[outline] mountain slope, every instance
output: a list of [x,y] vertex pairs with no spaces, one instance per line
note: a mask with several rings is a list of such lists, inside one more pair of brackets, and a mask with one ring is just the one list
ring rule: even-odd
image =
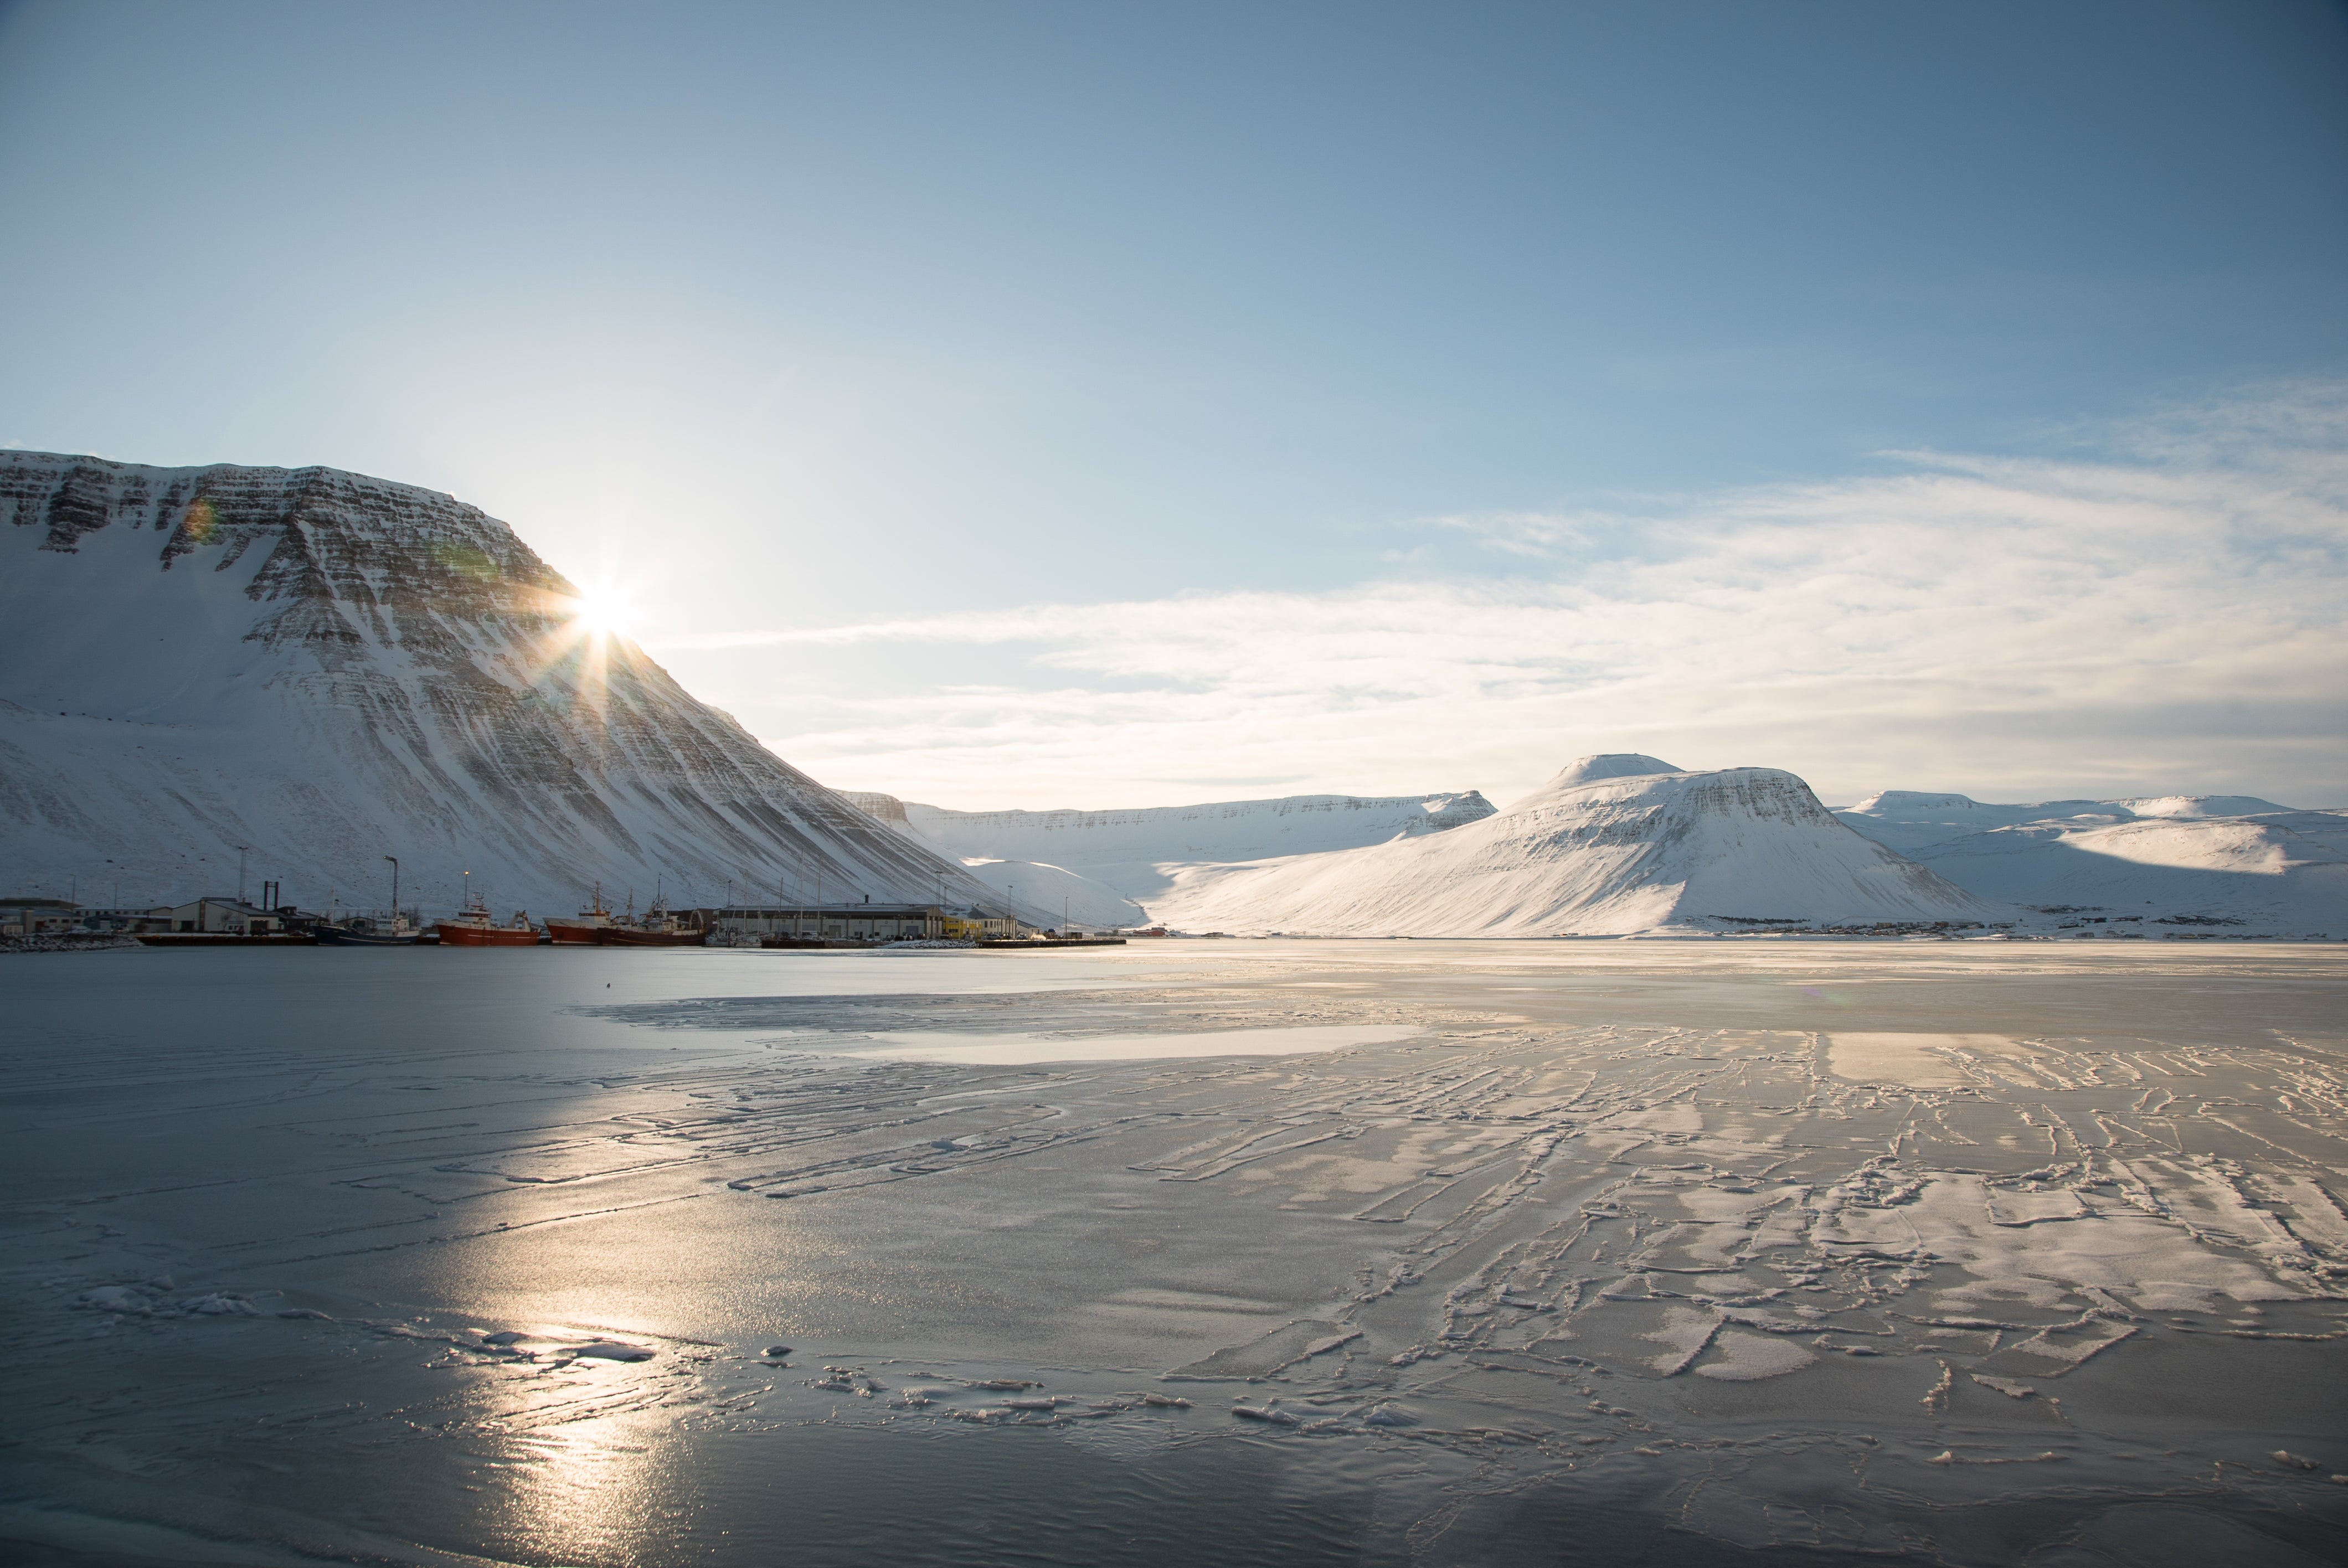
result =
[[1968,921],[1993,917],[1994,907],[1843,826],[1794,774],[1756,767],[1687,774],[1647,757],[1607,756],[1581,759],[1509,810],[1442,834],[1331,853],[1183,871],[1153,912],[1185,927],[1344,935],[1534,936],[1746,928],[1754,922]]
[[[961,856],[961,862],[970,875],[996,891],[1004,899],[1032,908],[1040,906],[1055,925],[1064,920],[1090,927],[1132,927],[1147,923],[1148,912],[1113,886],[1057,866],[1034,861],[982,856]],[[893,830],[933,848],[940,847],[924,839],[911,826],[905,804],[895,797],[880,792],[845,791],[842,797]]]
[[1856,830],[1906,853],[1976,895],[2074,914],[2121,917],[2150,925],[2290,935],[2348,932],[2348,813],[2293,810],[2251,796],[2174,796],[1993,804],[1957,795],[1887,790],[1836,815]]
[[233,890],[242,845],[252,892],[266,876],[304,905],[386,902],[389,855],[401,858],[404,901],[447,908],[460,897],[467,871],[499,907],[569,909],[599,880],[610,896],[711,903],[746,892],[806,898],[820,874],[825,898],[997,900],[953,862],[880,825],[763,748],[728,716],[697,702],[630,641],[579,635],[574,590],[499,522],[438,493],[324,468],[151,467],[46,454],[0,455],[0,618],[12,641],[0,683],[0,876],[12,890],[78,888],[85,901],[139,903]]
[[1037,863],[1068,871],[1117,890],[1123,897],[1148,905],[1170,886],[1179,867],[1202,863],[1221,863],[1347,848],[1445,832],[1490,816],[1494,810],[1479,793],[1472,791],[1391,797],[1308,795],[1168,807],[1096,811],[1078,810],[959,812],[915,803],[901,805],[911,830],[951,854],[967,857]]

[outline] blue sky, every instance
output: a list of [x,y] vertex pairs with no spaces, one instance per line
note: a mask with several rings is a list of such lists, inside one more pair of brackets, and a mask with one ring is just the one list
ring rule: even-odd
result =
[[[1552,603],[1599,584],[1667,602],[1733,558],[1763,605],[1808,589],[1730,548],[1752,527],[1816,541],[1861,497],[1931,538],[1912,558],[2031,516],[2062,518],[2076,465],[2143,475],[2231,544],[2200,576],[2256,585],[2265,535],[2316,538],[2278,605],[2337,571],[2338,387],[2348,378],[2348,25],[2338,6],[2231,4],[625,7],[19,5],[0,11],[0,442],[166,464],[320,462],[427,484],[505,517],[559,567],[633,594],[639,630],[693,687],[826,779],[953,804],[1158,804],[1201,793],[1482,787],[1507,794],[1581,750],[1803,770],[1830,796],[1884,784],[2037,794],[2170,787],[2327,793],[2343,754],[2321,592],[2275,632],[2309,692],[2216,680],[2217,722],[2132,707],[2123,688],[2054,679],[2112,639],[2083,625],[2026,712],[2004,679],[1931,682],[1895,737],[1852,726],[1849,687],[1909,668],[1919,611],[1865,646],[1736,665],[1777,704],[1654,693],[1613,707],[1574,682],[1668,663],[1668,649],[1526,622],[1546,706],[1486,652],[1434,684],[1361,678],[1363,655],[1289,651],[1328,674],[1257,735],[1275,704],[1239,674],[1334,608],[1412,593],[1433,615],[1372,639],[1406,668],[1447,618]],[[2075,571],[2106,585],[2159,561],[2093,566],[2086,530],[2035,589]],[[2224,605],[2157,598],[2181,654]],[[1955,600],[2012,610],[2022,589],[1949,569]],[[1925,475],[1991,514],[1902,507]],[[1952,481],[1948,455],[2002,469],[2003,490]]]

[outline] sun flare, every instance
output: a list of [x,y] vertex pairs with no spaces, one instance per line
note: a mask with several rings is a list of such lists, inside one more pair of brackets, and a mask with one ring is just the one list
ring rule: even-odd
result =
[[629,635],[633,621],[633,607],[623,595],[611,589],[586,589],[571,601],[569,619],[578,632],[584,637],[601,638]]

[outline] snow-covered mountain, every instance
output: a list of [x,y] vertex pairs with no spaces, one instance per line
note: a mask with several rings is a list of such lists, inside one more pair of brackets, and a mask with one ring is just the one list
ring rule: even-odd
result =
[[960,812],[916,803],[901,805],[910,830],[953,855],[976,860],[1025,863],[1061,868],[1144,905],[1151,905],[1184,867],[1354,847],[1442,833],[1493,815],[1493,807],[1475,790],[1385,797],[1310,795],[1136,809]]
[[2155,927],[2295,935],[2348,933],[2348,813],[2294,810],[2252,795],[2169,796],[2001,804],[1978,802],[1962,794],[1886,791],[1835,814],[1856,830],[1902,852],[1977,895],[2074,916]]
[[1444,832],[1339,851],[1181,870],[1152,912],[1186,928],[1365,936],[1540,936],[1751,929],[1760,926],[1989,920],[2003,911],[1838,823],[1797,776],[1766,767],[1684,773],[1649,756],[1605,755],[1581,759],[1507,810]]
[[499,909],[570,910],[600,881],[608,897],[685,903],[812,896],[819,874],[825,899],[1001,901],[953,860],[885,827],[760,746],[730,717],[696,701],[629,641],[581,636],[574,590],[501,523],[442,494],[325,468],[149,467],[85,457],[0,452],[0,887],[134,905],[235,890],[241,847],[252,893],[271,877],[304,906],[387,903],[388,855],[401,859],[403,901],[447,909],[459,900],[467,871]]
[[[1084,927],[1132,927],[1145,924],[1148,917],[1143,907],[1107,884],[1058,866],[1029,861],[977,856],[958,857],[970,875],[997,892],[1004,901],[1044,909],[1053,927],[1066,921]],[[879,792],[842,791],[843,797],[887,826],[938,853],[952,853],[917,833],[910,822],[905,803]]]

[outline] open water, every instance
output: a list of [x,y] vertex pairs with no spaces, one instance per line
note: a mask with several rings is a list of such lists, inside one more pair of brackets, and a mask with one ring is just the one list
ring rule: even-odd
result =
[[0,959],[0,1121],[9,1394],[0,1404],[0,1556],[23,1563],[1633,1563],[2309,1564],[2347,1558],[2348,948],[2258,944],[1183,942],[1063,954],[318,950],[87,953]]

